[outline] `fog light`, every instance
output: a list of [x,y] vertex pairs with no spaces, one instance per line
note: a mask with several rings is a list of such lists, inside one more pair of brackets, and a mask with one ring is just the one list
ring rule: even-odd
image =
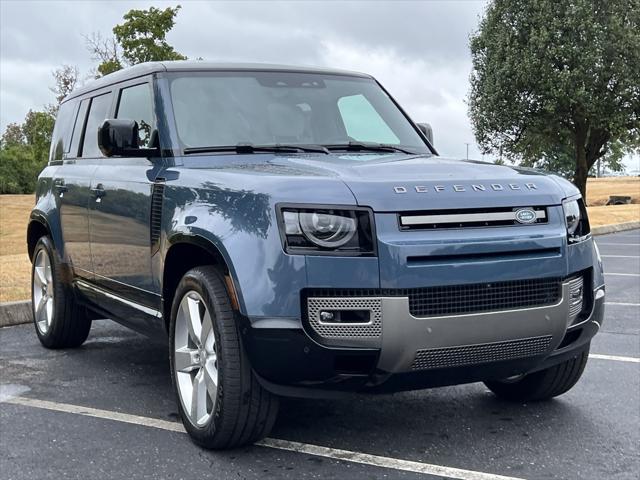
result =
[[323,322],[332,322],[335,320],[335,316],[333,312],[327,311],[321,311],[319,315],[320,315],[320,320]]

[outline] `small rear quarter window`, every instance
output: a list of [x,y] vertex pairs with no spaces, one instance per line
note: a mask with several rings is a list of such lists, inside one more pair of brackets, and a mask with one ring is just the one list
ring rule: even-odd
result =
[[76,100],[71,100],[60,105],[56,118],[55,126],[52,136],[50,155],[50,160],[61,160],[66,152],[67,154],[70,150],[72,133],[79,102]]

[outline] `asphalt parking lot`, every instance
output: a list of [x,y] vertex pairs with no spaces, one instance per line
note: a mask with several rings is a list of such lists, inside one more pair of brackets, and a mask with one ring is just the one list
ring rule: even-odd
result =
[[386,478],[454,478],[475,480],[509,478],[559,479],[637,479],[640,468],[640,230],[597,237],[606,270],[607,300],[605,324],[592,343],[590,360],[579,384],[563,396],[547,403],[515,405],[497,400],[481,383],[385,396],[359,396],[338,400],[283,400],[275,429],[264,445],[223,452],[208,452],[193,445],[179,425],[169,374],[166,348],[108,321],[96,321],[86,345],[77,350],[47,351],[39,345],[31,324],[0,329],[0,477],[7,479],[81,478],[248,478],[333,479]]

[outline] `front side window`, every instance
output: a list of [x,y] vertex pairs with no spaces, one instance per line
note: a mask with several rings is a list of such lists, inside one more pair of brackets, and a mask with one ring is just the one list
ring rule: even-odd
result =
[[172,74],[170,88],[177,132],[183,148],[223,147],[249,143],[255,145],[340,145],[352,142],[370,142],[402,147],[417,153],[430,153],[428,147],[409,121],[385,92],[373,79],[355,76],[288,72],[195,72]]
[[155,123],[153,114],[151,90],[149,84],[145,83],[131,87],[125,88],[121,90],[116,118],[134,120],[138,123],[139,141],[139,146],[142,148],[150,147],[151,133],[155,127]]
[[111,101],[111,95],[108,93],[92,98],[90,103],[88,117],[87,117],[81,157],[86,158],[97,158],[104,157],[98,146],[98,138],[97,134],[98,128],[104,121],[107,117]]

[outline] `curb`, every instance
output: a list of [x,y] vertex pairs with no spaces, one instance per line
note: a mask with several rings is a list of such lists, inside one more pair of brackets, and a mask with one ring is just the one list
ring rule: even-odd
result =
[[28,323],[32,322],[32,316],[31,301],[18,301],[16,302],[12,302],[0,303],[0,327],[3,327]]
[[597,227],[592,228],[591,231],[592,235],[600,235],[619,232],[636,229],[640,229],[640,221],[631,221],[633,222],[628,222]]

